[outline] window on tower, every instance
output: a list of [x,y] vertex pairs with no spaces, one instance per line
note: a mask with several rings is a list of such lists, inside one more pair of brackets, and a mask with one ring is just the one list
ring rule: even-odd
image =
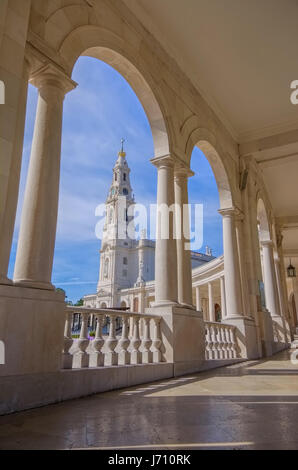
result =
[[123,260],[123,264],[126,265],[127,265],[127,261],[128,263],[127,258],[128,257],[124,257]]
[[126,173],[124,173],[123,176],[123,180],[126,181]]
[[117,181],[117,173],[115,173],[115,181]]
[[127,188],[124,188],[123,191],[123,195],[128,195],[128,191]]

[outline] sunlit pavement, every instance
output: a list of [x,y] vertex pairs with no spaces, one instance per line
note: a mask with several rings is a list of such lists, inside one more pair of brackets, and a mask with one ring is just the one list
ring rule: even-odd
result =
[[267,360],[251,361],[206,372],[122,390],[94,395],[89,397],[52,405],[7,416],[0,417],[0,449],[166,449],[298,449],[298,366],[290,362],[290,351],[285,351]]

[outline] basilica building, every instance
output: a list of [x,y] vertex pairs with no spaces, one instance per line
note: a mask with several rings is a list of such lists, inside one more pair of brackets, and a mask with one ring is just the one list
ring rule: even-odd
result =
[[[130,181],[130,170],[123,147],[123,143],[113,170],[112,181],[106,201],[106,214],[101,246],[99,276],[96,294],[84,295],[84,303],[85,307],[109,308],[121,308],[136,312],[144,313],[154,300],[155,284],[154,280],[155,272],[155,242],[146,237],[146,230],[142,230],[140,240],[135,239],[135,233],[129,233],[128,225],[134,229],[134,216],[128,216],[129,208],[136,203]],[[193,284],[197,280],[203,269],[196,269],[204,266],[209,262],[215,259],[210,248],[206,245],[206,253],[191,251],[191,260]],[[222,299],[213,299],[219,301],[211,304],[211,319],[220,318]],[[203,301],[206,318],[209,318],[208,307],[209,303]],[[194,304],[195,302],[195,286],[194,291]]]

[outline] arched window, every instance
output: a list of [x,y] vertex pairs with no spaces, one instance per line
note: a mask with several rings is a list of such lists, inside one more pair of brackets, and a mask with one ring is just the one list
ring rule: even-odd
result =
[[133,300],[133,312],[138,312],[139,308],[139,300],[136,296]]
[[128,195],[128,191],[127,188],[123,188],[123,195]]
[[123,181],[126,181],[126,173],[124,173],[123,176]]
[[125,265],[129,264],[128,263],[127,257],[124,257],[123,260],[123,264]]
[[114,175],[115,175],[114,178],[116,182],[117,180],[117,174],[116,171]]

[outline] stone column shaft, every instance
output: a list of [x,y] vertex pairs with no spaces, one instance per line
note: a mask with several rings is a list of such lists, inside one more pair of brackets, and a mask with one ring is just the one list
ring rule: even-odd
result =
[[235,223],[235,209],[224,209],[219,211],[223,218],[223,234],[224,256],[225,289],[226,293],[226,306],[227,318],[235,318],[243,317],[240,273],[239,261],[236,236]]
[[179,304],[188,307],[192,307],[192,282],[191,263],[190,238],[190,227],[188,205],[188,177],[193,174],[189,169],[183,168],[175,169],[175,194],[176,216],[176,234],[177,256],[177,264],[178,300]]
[[[7,190],[7,196],[4,205],[2,214],[0,214],[0,284],[7,284],[11,283],[7,276],[12,241],[17,207],[22,156],[25,122],[27,99],[29,72],[29,66],[28,61],[24,60],[23,74],[18,103],[18,110],[15,131],[15,138],[12,153],[12,161],[9,170],[9,174]],[[5,155],[5,159],[7,159],[8,155]],[[2,175],[0,170],[0,180]]]
[[209,309],[209,319],[211,322],[215,322],[215,313],[214,304],[213,293],[212,284],[210,281],[208,284],[208,291]]
[[200,287],[198,286],[197,285],[195,289],[196,295],[196,309],[197,311],[201,311],[202,307],[201,304]]
[[271,316],[280,316],[280,309],[278,293],[278,289],[275,268],[274,263],[273,248],[273,244],[271,240],[261,242],[262,246],[263,259],[264,279],[265,294],[266,302],[266,306],[270,312]]
[[226,317],[226,302],[225,285],[224,278],[222,275],[220,278],[220,285],[221,301],[221,305],[222,319],[225,319]]
[[75,87],[75,83],[51,65],[47,65],[33,75],[31,81],[39,90],[39,95],[31,154],[26,186],[14,275],[14,281],[19,284],[37,288],[52,289],[51,279],[56,232],[59,188],[63,100],[66,93]]
[[[174,228],[175,218],[174,213],[169,210],[171,206],[174,212],[174,164],[170,156],[151,160],[158,170],[157,183],[157,212],[156,235],[155,262],[155,301],[154,306],[171,305],[177,304],[177,260],[176,241],[174,238]],[[168,217],[163,214],[168,213]],[[166,235],[168,227],[168,237]]]

